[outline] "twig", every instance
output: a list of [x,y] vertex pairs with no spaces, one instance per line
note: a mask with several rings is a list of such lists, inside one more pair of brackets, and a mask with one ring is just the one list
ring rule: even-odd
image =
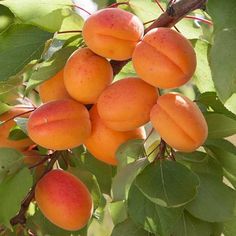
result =
[[[145,33],[145,34],[149,31],[154,28],[161,27],[171,27],[173,26],[188,14],[193,11],[197,9],[201,9],[205,7],[207,0],[190,0],[192,1],[186,0],[181,0],[175,3],[173,2],[172,1],[165,12],[158,17],[150,26],[146,28]],[[131,59],[123,61],[119,61],[111,60],[111,64],[113,68],[113,72],[116,76],[121,70],[130,60]]]

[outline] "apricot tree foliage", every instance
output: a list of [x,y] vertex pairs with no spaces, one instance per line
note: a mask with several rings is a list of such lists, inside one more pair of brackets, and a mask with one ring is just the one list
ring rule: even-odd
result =
[[[129,55],[123,58],[105,59],[99,53],[106,46],[101,37],[98,51],[93,52],[94,31],[83,33],[84,20],[76,13],[75,9],[89,13],[84,9],[68,0],[35,1],[23,0],[1,0],[0,8],[0,160],[0,235],[44,235],[61,236],[78,235],[145,236],[149,235],[168,236],[199,236],[236,235],[236,149],[235,145],[236,121],[236,18],[234,12],[236,5],[234,0],[223,1],[211,0],[182,0],[178,1],[158,0],[125,0],[108,1],[104,7],[121,8],[136,15],[135,20],[144,25],[144,35],[158,27],[172,28],[189,40],[196,54],[197,66],[193,75],[195,62],[188,72],[192,78],[187,84],[171,90],[185,95],[178,96],[189,103],[194,111],[193,124],[185,117],[181,118],[185,111],[183,107],[176,111],[166,98],[170,91],[169,87],[158,88],[158,94],[153,86],[133,84],[129,86],[134,77],[148,71],[145,81],[153,80],[152,75],[158,74],[167,65],[161,65],[155,73],[151,64],[144,64],[142,55],[154,53],[156,45],[152,48],[145,42],[135,53],[134,68],[130,58],[134,42],[130,43],[132,49],[123,51]],[[122,107],[128,104],[126,97],[113,98],[108,89],[100,96],[105,87],[110,85],[113,70],[114,82],[110,87],[121,93],[116,87],[123,83],[127,93],[141,93],[125,115],[130,114],[140,125],[148,121],[152,106],[151,123],[145,125],[146,138],[141,128],[135,126],[128,130],[130,120],[116,120]],[[77,86],[74,81],[79,79],[83,83],[85,72],[90,70],[101,82],[100,87],[95,83],[90,85],[94,92]],[[50,126],[40,126],[43,114],[48,113],[49,121],[58,122],[58,117],[66,123],[60,123],[56,133],[49,135]],[[40,105],[54,99],[58,100],[62,97],[80,99],[86,106],[67,100],[47,104],[38,109]],[[196,138],[200,142],[187,153],[178,146],[183,144],[188,146]],[[84,69],[78,72],[73,66],[74,62],[82,54],[83,59],[81,65]],[[191,134],[185,143],[178,133],[180,127]],[[169,109],[161,110],[165,119],[159,120],[155,119],[160,113],[157,108],[161,105]],[[53,173],[59,173],[63,181],[49,180]],[[83,189],[84,195],[81,199],[73,195],[80,191],[76,187]],[[68,76],[65,88],[61,86],[63,74]],[[60,192],[61,198],[50,196],[53,191]],[[195,124],[196,119],[201,125],[199,134]],[[168,119],[176,121],[174,126],[168,125]],[[73,148],[67,145],[70,139],[74,140]],[[80,200],[84,208],[83,214],[80,210]],[[105,226],[110,221],[105,231],[98,231]],[[89,137],[91,126],[96,128]],[[96,103],[99,96],[98,105],[91,107],[91,103]],[[95,61],[87,61],[91,55]],[[66,172],[55,171],[51,169],[61,169]],[[156,103],[157,97],[162,95],[161,99]],[[98,66],[94,71],[93,62]],[[90,49],[80,49],[90,45]],[[66,106],[70,107],[70,112],[66,111]],[[60,201],[64,204],[59,210]],[[196,56],[191,54],[190,61]],[[157,62],[149,60],[153,65]],[[117,105],[119,98],[121,103]]]

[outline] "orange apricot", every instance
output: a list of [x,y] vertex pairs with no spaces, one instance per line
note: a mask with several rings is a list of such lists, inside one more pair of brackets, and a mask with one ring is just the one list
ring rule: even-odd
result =
[[187,152],[191,152],[195,150],[203,144],[207,137],[208,133],[208,129],[207,124],[203,115],[197,105],[185,96],[178,94],[169,94],[171,93],[160,96],[157,101],[157,103],[152,109],[150,115],[151,121],[154,127],[166,143],[172,147],[180,151]]
[[68,98],[70,98],[70,96],[67,91],[64,84],[63,73],[64,73],[63,69],[62,69],[51,78],[48,80],[47,80],[40,85],[39,85],[38,89],[40,97],[43,103],[49,102],[50,101],[63,99]]
[[60,170],[53,170],[48,173],[37,183],[35,191],[35,198],[38,206],[46,218],[54,224],[64,229],[73,231],[78,230],[84,227],[88,222],[92,214],[93,208],[93,204],[91,196],[87,188],[78,178],[71,174],[67,172]]
[[117,165],[117,160],[115,154],[119,146],[123,143],[131,139],[145,139],[145,132],[143,128],[138,128],[130,131],[122,132],[113,130],[107,127],[103,122],[99,116],[97,111],[97,107],[95,104],[90,111],[90,117],[91,121],[92,129],[91,135],[86,139],[84,143],[86,147],[93,156],[99,160],[112,165]]
[[0,125],[0,147],[3,147],[14,148],[20,151],[26,150],[27,148],[33,144],[33,141],[28,138],[23,139],[19,140],[12,140],[8,139],[9,133],[12,127],[13,128],[16,124],[16,122],[12,118],[17,116],[26,118],[27,116],[28,118],[29,114],[22,115],[22,114],[31,110],[32,109],[24,107],[18,106],[16,106],[4,113],[0,116],[0,122],[7,121],[7,122]]
[[127,131],[132,130],[145,124],[150,120],[149,114],[151,109],[156,102],[158,95],[156,89],[142,80],[134,77],[130,77],[117,81],[106,88],[100,96],[97,103],[98,108],[98,112],[105,125],[110,128],[114,130],[121,131]]
[[89,114],[85,106],[73,100],[67,99],[62,100],[58,100],[49,102],[42,105],[38,108],[31,114],[29,118],[27,127],[29,136],[34,142],[46,148],[50,149],[59,150],[63,150],[76,147],[83,143],[84,140],[90,135],[91,129],[91,123],[89,118]]
[[112,82],[113,76],[113,71],[111,66],[107,59],[97,55],[87,48],[82,48],[75,51],[68,60],[65,66],[64,71],[64,80],[65,86],[67,90],[71,97],[80,102],[84,104],[92,104],[96,102],[98,97],[105,88]]
[[116,8],[107,8],[98,11],[91,15],[85,22],[82,32],[85,42],[89,48],[97,54],[101,56],[116,60],[125,60],[131,58],[134,49],[136,45],[141,39],[144,32],[144,28],[142,23],[138,17],[126,11]]
[[196,66],[196,55],[194,50],[192,46],[188,40],[183,36],[179,33],[171,29],[167,28],[158,28],[150,31],[146,34],[140,43],[136,47],[133,54],[132,59],[134,67],[137,73],[143,80],[152,85],[156,87],[163,88],[173,88],[178,87],[186,83],[190,80],[194,73]]

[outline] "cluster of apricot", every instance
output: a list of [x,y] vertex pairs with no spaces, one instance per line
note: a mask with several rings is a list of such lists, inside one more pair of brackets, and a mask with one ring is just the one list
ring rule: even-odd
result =
[[[64,68],[52,78],[40,85],[39,90],[40,97],[44,103],[30,115],[27,128],[29,136],[35,143],[49,149],[58,150],[71,149],[83,144],[98,159],[112,165],[116,165],[115,152],[120,145],[130,139],[145,138],[144,125],[151,120],[154,127],[165,142],[175,149],[186,152],[193,151],[203,144],[207,136],[207,124],[200,110],[193,102],[183,95],[170,93],[159,96],[157,88],[176,88],[186,83],[191,79],[196,67],[196,58],[194,50],[188,40],[174,30],[167,28],[161,28],[153,29],[144,36],[144,28],[142,22],[134,15],[126,11],[116,8],[108,8],[99,11],[89,17],[85,23],[82,32],[87,48],[80,48],[71,55]],[[39,207],[48,219],[62,228],[73,230],[81,228],[90,217],[93,208],[91,198],[85,186],[78,180],[67,173],[58,170],[50,172],[41,179],[36,188],[36,200]],[[125,78],[112,83],[113,79],[113,71],[109,60],[126,60],[131,58],[138,77]],[[94,104],[89,112],[86,104]]]

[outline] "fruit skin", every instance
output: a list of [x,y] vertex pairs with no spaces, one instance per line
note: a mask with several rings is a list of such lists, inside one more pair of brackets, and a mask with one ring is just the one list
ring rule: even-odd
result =
[[[8,139],[9,133],[12,127],[13,128],[16,124],[17,123],[13,120],[11,120],[1,125],[0,126],[0,147],[5,147],[14,148],[20,151],[23,151],[33,144],[33,141],[28,138],[27,138],[20,140],[15,141],[13,140]],[[0,116],[0,121],[5,121],[17,115],[20,117],[24,117],[25,118],[29,116],[29,114],[21,115],[19,115],[23,113],[29,111],[30,111],[30,109],[20,106],[15,106],[10,110],[4,113]]]
[[90,115],[92,127],[92,131],[90,136],[85,140],[84,144],[91,154],[99,160],[111,165],[117,165],[117,160],[115,154],[119,146],[123,143],[131,139],[145,139],[145,132],[144,128],[138,128],[131,131],[122,132],[113,130],[107,127],[103,122],[99,116],[97,111],[97,107],[95,104],[90,111]]
[[90,135],[91,129],[91,123],[89,118],[89,114],[85,106],[73,100],[67,99],[62,100],[58,100],[49,102],[42,105],[37,109],[30,115],[27,127],[29,136],[34,142],[46,148],[50,149],[59,150],[63,150],[76,147],[83,143],[84,140]]
[[195,150],[203,144],[207,137],[208,133],[208,129],[207,124],[203,115],[197,105],[192,102],[191,100],[184,96],[179,94],[169,94],[171,93],[160,96],[158,99],[157,103],[152,109],[150,115],[151,121],[154,127],[167,144],[176,149],[180,151],[187,152],[191,152]]
[[63,80],[64,73],[63,69],[61,70],[51,78],[48,80],[47,80],[40,85],[39,85],[38,89],[40,97],[43,103],[49,102],[50,101],[63,99],[70,98],[70,96],[67,91],[64,84],[64,78]]
[[196,66],[196,55],[194,50],[190,42],[179,33],[171,29],[167,28],[158,28],[150,31],[146,34],[140,43],[136,47],[133,54],[132,59],[134,67],[137,73],[143,80],[152,85],[156,87],[163,88],[173,88],[178,87],[186,83],[190,80],[194,73]]
[[93,210],[93,204],[91,196],[87,188],[78,178],[67,172],[60,170],[52,170],[43,177],[37,184],[35,190],[35,198],[38,206],[46,218],[56,225],[64,229],[73,231],[78,230],[84,227],[88,222],[92,214]]
[[97,54],[101,56],[116,60],[125,60],[131,58],[134,49],[138,41],[140,41],[142,37],[144,32],[144,28],[142,22],[133,14],[123,10],[116,8],[107,8],[98,11],[91,15],[86,21],[83,28],[82,32],[85,42],[89,48]]
[[113,76],[113,71],[111,66],[109,62],[104,58],[97,55],[87,48],[82,48],[77,50],[71,55],[66,64],[64,70],[64,80],[65,86],[67,90],[71,97],[80,102],[84,104],[92,104],[96,102],[98,97],[105,88],[112,82]]
[[127,131],[132,130],[145,124],[150,120],[149,114],[151,109],[156,102],[158,95],[156,89],[142,80],[138,78],[133,77],[129,77],[124,79],[117,81],[106,88],[100,96],[97,103],[98,111],[99,115],[107,127],[119,131]]

